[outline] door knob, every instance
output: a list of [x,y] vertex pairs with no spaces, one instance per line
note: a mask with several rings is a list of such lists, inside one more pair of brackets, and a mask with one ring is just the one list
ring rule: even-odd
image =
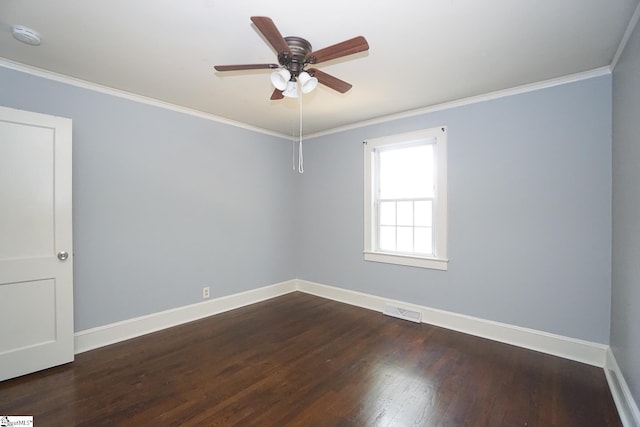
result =
[[62,261],[66,260],[69,256],[68,252],[64,251],[60,251],[57,255],[57,258]]

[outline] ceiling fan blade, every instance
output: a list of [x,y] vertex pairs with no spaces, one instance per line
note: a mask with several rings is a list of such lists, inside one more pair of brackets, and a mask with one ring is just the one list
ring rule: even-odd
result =
[[316,51],[311,52],[305,56],[305,61],[315,64],[368,50],[369,46],[366,40],[363,36],[358,36],[353,38]]
[[344,93],[351,89],[352,85],[329,74],[317,69],[309,69],[308,72],[313,75],[317,78],[319,83],[323,84],[341,93]]
[[259,16],[252,16],[251,20],[262,34],[276,51],[278,55],[284,53],[291,57],[291,52],[287,42],[285,40],[273,22],[269,17]]
[[216,71],[233,71],[242,70],[263,69],[275,69],[280,67],[276,64],[240,64],[238,65],[218,65],[214,66]]
[[277,89],[275,89],[270,98],[272,100],[279,100],[284,98],[283,92]]

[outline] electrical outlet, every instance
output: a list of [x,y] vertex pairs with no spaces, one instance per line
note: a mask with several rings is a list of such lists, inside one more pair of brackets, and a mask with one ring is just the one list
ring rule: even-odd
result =
[[210,297],[210,288],[208,287],[204,287],[202,290],[202,297],[205,299]]

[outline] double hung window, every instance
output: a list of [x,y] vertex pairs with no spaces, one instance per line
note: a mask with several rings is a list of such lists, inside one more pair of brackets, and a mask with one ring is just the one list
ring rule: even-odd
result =
[[404,134],[367,140],[365,144],[365,248],[364,252],[366,260],[446,270],[447,266],[446,243],[447,239],[446,156],[446,128],[440,127]]

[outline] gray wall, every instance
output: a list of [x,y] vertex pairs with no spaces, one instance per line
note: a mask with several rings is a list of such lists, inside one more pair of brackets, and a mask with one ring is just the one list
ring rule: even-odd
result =
[[[300,176],[291,170],[291,143],[278,138],[36,77],[0,67],[0,104],[12,107],[69,117],[74,120],[74,218],[76,331],[200,301],[201,287],[211,285],[213,297],[236,293],[296,277],[469,315],[603,343],[609,343],[611,278],[611,77],[605,76],[532,92],[374,125],[305,141],[305,174]],[[449,126],[449,271],[445,272],[362,261],[363,171],[362,140],[439,125]]]
[[295,175],[291,168],[291,145],[281,139],[215,122],[48,80],[0,67],[0,105],[73,118],[73,178],[75,327],[76,331],[202,301],[201,288],[210,285],[212,297],[219,297],[294,278],[291,229]]
[[611,348],[635,399],[636,404],[640,407],[640,25],[636,27],[613,73],[613,255],[611,335]]
[[[611,279],[611,77],[603,76],[578,82],[352,130],[308,140],[305,147],[305,173],[298,182],[296,273],[299,278],[353,290],[605,344],[609,342]],[[446,272],[363,261],[363,140],[440,125],[448,125],[449,243],[450,270]]]

